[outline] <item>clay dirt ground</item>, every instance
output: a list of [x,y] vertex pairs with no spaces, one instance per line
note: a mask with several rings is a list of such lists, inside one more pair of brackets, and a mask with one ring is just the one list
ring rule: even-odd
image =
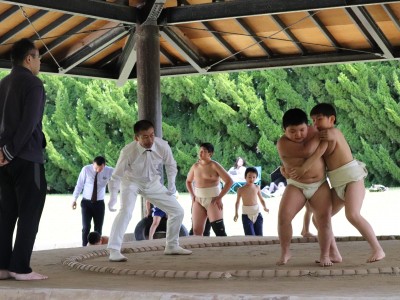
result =
[[[19,282],[12,280],[0,281],[0,299],[7,299],[282,299],[328,298],[337,299],[370,298],[379,299],[400,299],[400,274],[391,274],[328,276],[316,276],[312,273],[321,269],[312,260],[318,253],[318,246],[314,243],[296,244],[292,246],[294,257],[287,265],[276,267],[275,262],[279,245],[216,247],[193,249],[194,253],[190,256],[165,256],[159,251],[127,254],[129,261],[125,263],[109,263],[106,256],[87,260],[83,263],[116,268],[160,270],[201,270],[218,271],[271,269],[284,270],[309,270],[311,274],[294,277],[280,277],[250,278],[238,277],[210,279],[172,278],[157,278],[146,276],[117,275],[71,269],[62,265],[61,261],[67,257],[88,253],[89,248],[77,248],[39,251],[34,253],[32,263],[36,270],[49,276],[49,280],[34,282]],[[390,240],[381,242],[388,256],[385,260],[371,264],[365,263],[365,258],[368,253],[368,245],[364,242],[339,242],[339,247],[344,257],[344,262],[329,269],[358,270],[383,270],[389,268],[396,271],[400,265],[398,250],[400,240]],[[182,245],[208,242],[248,240],[253,238],[237,237],[225,238],[182,238]],[[139,246],[162,245],[163,240],[141,242]],[[136,247],[138,243],[127,243],[124,247]],[[103,246],[94,246],[91,251],[104,248]]]
[[[35,271],[48,275],[48,280],[33,282],[19,282],[12,280],[0,281],[0,299],[290,299],[330,299],[347,299],[360,298],[383,299],[400,299],[400,268],[399,239],[380,241],[387,255],[384,260],[371,264],[364,262],[369,254],[368,244],[364,241],[347,241],[337,242],[344,259],[342,263],[334,265],[331,269],[344,270],[357,270],[362,273],[366,271],[379,274],[330,276],[315,276],[315,272],[322,269],[312,261],[318,257],[318,245],[314,243],[292,243],[293,257],[287,265],[276,267],[275,262],[279,256],[279,245],[261,245],[195,248],[191,256],[164,256],[161,251],[151,251],[127,254],[129,261],[125,263],[109,263],[106,256],[87,260],[82,263],[118,268],[158,270],[200,270],[230,272],[237,270],[309,270],[308,275],[292,277],[237,277],[210,279],[170,278],[158,278],[147,276],[118,275],[78,270],[62,265],[62,261],[66,258],[105,248],[105,246],[95,246],[88,248],[77,247],[35,251],[32,258],[32,265]],[[400,204],[399,189],[382,193],[368,193],[363,208],[363,214],[373,226],[377,235],[399,236],[398,214]],[[48,203],[55,200],[48,200],[41,225],[40,231],[48,232],[61,231],[66,238],[73,228],[76,241],[79,244],[80,212],[70,210],[69,201]],[[233,232],[235,236],[220,238],[187,237],[181,238],[181,245],[189,245],[257,240],[261,238],[243,237],[239,224],[232,221],[232,225],[227,221],[227,231]],[[272,226],[276,227],[276,215],[279,199],[272,198],[266,201],[271,211],[265,218],[265,240],[277,239]],[[342,212],[333,218],[334,233],[340,237],[360,235],[350,227]],[[130,242],[123,246],[130,248],[164,244],[164,240]],[[225,200],[225,218],[231,217],[234,195],[229,195]],[[301,216],[294,221],[294,230],[301,230]],[[392,274],[381,274],[390,269]],[[38,235],[38,246],[42,238]],[[57,240],[46,242],[57,244]],[[65,244],[72,241],[64,239]],[[46,229],[42,226],[53,226]]]

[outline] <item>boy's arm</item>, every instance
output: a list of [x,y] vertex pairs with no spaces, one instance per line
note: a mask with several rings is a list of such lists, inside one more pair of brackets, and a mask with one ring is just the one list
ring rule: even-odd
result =
[[330,129],[321,130],[318,135],[320,140],[320,142],[315,152],[305,161],[301,167],[292,168],[289,172],[289,176],[295,179],[301,178],[311,167],[318,159],[328,151],[328,153],[333,149],[336,142],[338,138],[339,130],[335,128],[328,128]]
[[312,166],[318,159],[320,159],[325,152],[328,146],[328,142],[326,141],[321,141],[319,145],[313,154],[308,158],[306,160],[300,167],[296,167],[292,168],[289,170],[289,174],[290,178],[297,179],[301,178]]
[[241,196],[241,192],[240,189],[242,188],[239,188],[237,192],[237,197],[235,205],[235,212],[234,221],[236,222],[238,218],[238,212],[240,201]]
[[264,211],[269,212],[269,210],[266,206],[266,204],[261,194],[261,190],[259,186],[258,185],[258,190],[257,195],[264,209]]
[[214,161],[212,161],[212,165],[214,170],[216,171],[220,178],[225,183],[219,195],[215,197],[213,197],[212,203],[214,203],[217,205],[218,209],[222,210],[223,208],[222,201],[222,197],[226,195],[229,191],[233,183],[232,179],[226,171],[218,162]]
[[284,166],[280,166],[280,172],[282,175],[283,176],[287,179],[291,178],[290,177],[288,173],[286,172],[286,168]]
[[187,174],[186,185],[187,189],[191,197],[193,203],[195,200],[195,195],[193,189],[194,171],[194,164],[189,171],[188,176]]
[[320,140],[325,141],[331,141],[329,142],[335,141],[337,140],[337,136],[340,131],[336,128],[330,128],[328,129],[320,130],[319,135]]
[[300,158],[307,158],[312,155],[318,146],[319,142],[318,131],[313,127],[309,127],[308,135],[305,141],[300,143],[294,142],[290,140],[284,135],[278,140],[277,145],[277,149],[282,161],[285,158],[291,158],[295,157]]

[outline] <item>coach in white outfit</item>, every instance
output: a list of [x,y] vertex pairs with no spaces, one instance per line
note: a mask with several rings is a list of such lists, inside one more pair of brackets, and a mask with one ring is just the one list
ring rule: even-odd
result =
[[[113,223],[108,245],[110,252],[109,261],[125,261],[128,259],[120,253],[124,234],[131,219],[137,196],[139,194],[156,206],[168,214],[167,224],[166,243],[164,254],[189,255],[192,251],[181,248],[178,243],[179,233],[184,214],[184,210],[177,201],[175,195],[176,192],[175,181],[177,170],[176,162],[173,157],[171,149],[167,142],[159,138],[154,136],[154,126],[149,120],[141,120],[134,124],[134,141],[123,148],[121,152],[113,174],[109,183],[110,195],[109,207],[110,211],[116,211],[113,208],[117,201],[117,196],[119,188],[121,193],[120,198],[121,203],[120,210]],[[168,190],[161,182],[161,176],[164,164],[168,181]]]

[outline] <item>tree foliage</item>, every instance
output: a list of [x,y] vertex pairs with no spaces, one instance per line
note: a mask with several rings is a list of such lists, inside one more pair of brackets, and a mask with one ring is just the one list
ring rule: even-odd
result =
[[[244,157],[249,165],[262,166],[262,178],[264,184],[270,181],[269,175],[280,163],[275,144],[282,134],[281,119],[287,109],[297,107],[309,112],[316,103],[325,102],[333,104],[337,110],[337,126],[344,134],[352,149],[354,156],[367,164],[369,173],[367,183],[379,183],[391,186],[398,186],[400,182],[400,99],[399,62],[379,63],[365,63],[302,68],[169,78],[162,78],[161,83],[164,138],[169,141],[178,164],[179,172],[177,180],[178,190],[185,191],[185,179],[190,167],[197,159],[198,145],[202,142],[212,142],[215,147],[214,159],[221,163],[227,169],[232,166],[237,156]],[[119,89],[110,81],[81,79],[41,75],[47,94],[44,122],[44,129],[48,142],[46,172],[51,191],[66,192],[72,190],[82,166],[90,163],[95,156],[104,154],[109,165],[115,165],[122,147],[131,141],[133,136],[132,125],[137,120],[136,81],[131,81]]]

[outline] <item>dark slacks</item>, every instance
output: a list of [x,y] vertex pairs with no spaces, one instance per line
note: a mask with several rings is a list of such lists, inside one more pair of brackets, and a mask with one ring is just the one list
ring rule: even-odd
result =
[[253,221],[247,216],[248,215],[242,214],[242,219],[243,227],[245,235],[262,236],[263,234],[263,218],[260,212],[255,223],[251,222]]
[[91,228],[91,224],[92,218],[94,225],[94,231],[97,231],[102,236],[102,229],[104,220],[105,210],[105,205],[103,200],[93,203],[89,200],[84,199],[81,201],[82,219],[82,246],[86,246],[88,243],[87,237],[90,232]]
[[[0,167],[0,269],[7,270],[22,274],[26,274],[32,272],[30,265],[31,256],[38,228],[45,201],[47,185],[45,177],[45,172],[43,164],[34,163],[20,158],[15,158],[7,165]],[[15,241],[13,246],[13,234],[16,224],[17,226]]]

